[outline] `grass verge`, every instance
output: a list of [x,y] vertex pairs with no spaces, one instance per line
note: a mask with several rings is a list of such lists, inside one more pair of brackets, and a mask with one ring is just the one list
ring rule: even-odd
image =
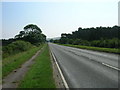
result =
[[15,55],[13,55],[3,59],[2,62],[2,76],[3,78],[7,75],[12,71],[15,69],[19,68],[19,66],[20,68],[22,64],[26,61],[30,59],[42,46],[42,45],[39,47],[34,47],[30,49],[27,51],[19,53]]
[[20,88],[56,88],[55,83],[53,78],[53,74],[52,65],[50,60],[50,56],[48,46],[46,46],[39,56],[36,57],[35,62],[31,67],[30,69],[27,73],[23,80],[20,82],[19,87]]
[[61,45],[68,46],[78,48],[90,50],[99,51],[104,52],[113,53],[120,54],[120,50],[115,48],[106,48],[96,47],[88,46],[76,45],[64,44],[58,44]]

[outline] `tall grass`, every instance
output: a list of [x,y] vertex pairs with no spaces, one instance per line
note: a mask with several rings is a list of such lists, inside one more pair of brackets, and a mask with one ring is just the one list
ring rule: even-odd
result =
[[21,67],[22,64],[26,61],[30,59],[42,46],[38,47],[34,47],[34,45],[31,49],[30,47],[29,50],[23,52],[13,55],[12,55],[8,57],[3,59],[2,62],[2,76],[4,77],[10,73],[12,71],[17,68]]

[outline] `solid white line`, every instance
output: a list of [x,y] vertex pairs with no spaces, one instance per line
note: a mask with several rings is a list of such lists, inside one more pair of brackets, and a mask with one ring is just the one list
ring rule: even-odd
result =
[[62,79],[65,86],[65,88],[69,89],[68,85],[64,77],[60,68],[54,55],[51,50],[51,53],[53,57],[53,59],[54,59],[58,69],[60,73]]
[[118,68],[105,63],[101,63],[104,65],[113,69],[120,71],[120,69]]

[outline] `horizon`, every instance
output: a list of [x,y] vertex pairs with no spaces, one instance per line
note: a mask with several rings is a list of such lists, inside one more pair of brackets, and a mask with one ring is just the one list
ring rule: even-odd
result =
[[[59,37],[56,36],[54,37],[48,37],[45,39],[53,39],[60,38],[62,36],[57,36]],[[5,40],[14,39],[14,37],[12,38],[1,38],[0,40]],[[108,27],[112,28],[112,27],[116,26],[120,27],[119,25],[115,25],[111,27],[109,25]],[[71,33],[79,30],[76,30],[69,33],[65,33],[68,34],[73,34]],[[89,28],[98,28],[96,27],[88,27]],[[87,27],[86,28],[79,27],[83,29],[87,29]],[[101,27],[102,27],[102,26],[98,26]],[[105,28],[107,28],[106,26]],[[62,32],[61,34],[63,34]],[[103,28],[104,28],[105,27],[103,27]]]

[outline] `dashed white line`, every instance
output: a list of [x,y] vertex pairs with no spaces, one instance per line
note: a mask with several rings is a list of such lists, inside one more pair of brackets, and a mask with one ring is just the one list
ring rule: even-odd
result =
[[120,69],[118,68],[105,63],[101,63],[104,65],[113,69],[120,71]]

